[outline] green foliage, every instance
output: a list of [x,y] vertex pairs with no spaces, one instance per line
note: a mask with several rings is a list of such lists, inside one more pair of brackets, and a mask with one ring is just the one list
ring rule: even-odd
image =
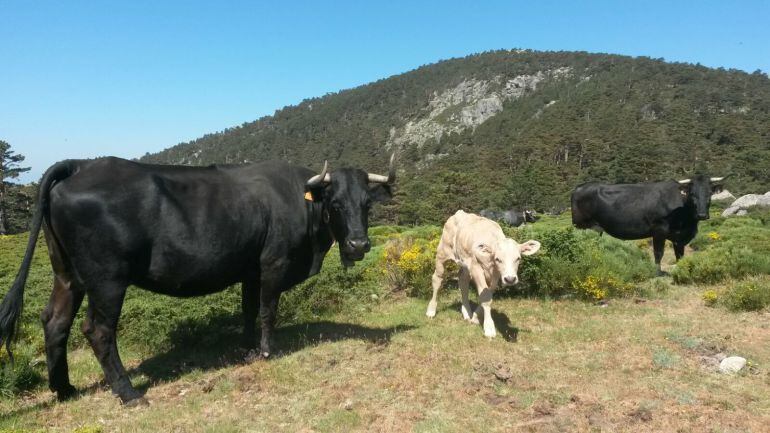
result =
[[610,297],[630,296],[641,292],[639,283],[654,276],[655,269],[648,255],[634,243],[620,241],[607,236],[599,236],[591,231],[579,231],[569,227],[552,229],[545,225],[534,224],[523,228],[512,230],[513,236],[517,241],[522,242],[531,239],[539,240],[542,246],[540,252],[524,260],[520,274],[522,281],[520,290],[533,295],[556,297],[568,295],[591,300],[598,300]]
[[[727,186],[736,194],[770,190],[770,150],[766,145],[766,132],[770,126],[770,88],[768,76],[651,59],[579,52],[548,52],[500,50],[444,61],[353,89],[306,100],[258,120],[203,137],[142,158],[148,162],[193,164],[228,163],[282,158],[316,169],[327,158],[333,167],[348,165],[381,172],[392,149],[399,150],[399,177],[394,204],[374,212],[377,220],[403,224],[440,224],[458,209],[509,208],[517,205],[544,210],[567,208],[569,192],[578,184],[590,180],[629,182],[683,177],[696,170],[715,174],[732,173]],[[530,75],[563,67],[571,68],[570,75],[558,80],[546,80],[518,99],[504,103],[503,111],[472,129],[444,134],[421,145],[386,146],[392,129],[401,130],[408,122],[423,119],[431,109],[431,98],[471,78],[499,84],[521,75]],[[453,105],[437,119],[442,123],[459,108]]]
[[728,308],[734,311],[757,311],[762,310],[770,306],[770,277],[765,276],[759,277],[752,277],[737,283],[722,294],[720,301]]
[[690,245],[700,253],[696,255],[686,255],[671,272],[675,283],[682,284],[702,283],[712,284],[731,279],[738,279],[750,275],[770,274],[770,212],[765,211],[755,211],[744,217],[713,218],[700,224],[699,233]]
[[14,365],[4,362],[0,369],[0,397],[7,398],[12,396],[22,391],[34,388],[44,382],[44,374],[45,364],[34,361],[34,349],[31,347],[22,347],[14,352]]

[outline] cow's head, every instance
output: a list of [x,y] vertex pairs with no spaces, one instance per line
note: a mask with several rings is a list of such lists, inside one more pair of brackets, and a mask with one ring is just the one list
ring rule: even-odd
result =
[[372,174],[359,169],[342,168],[329,173],[326,161],[320,174],[314,176],[307,181],[306,186],[315,197],[319,197],[323,203],[322,211],[324,222],[328,224],[335,239],[338,243],[342,262],[346,266],[352,266],[355,261],[361,260],[370,249],[370,242],[368,236],[368,215],[370,207],[374,202],[386,200],[391,197],[391,186],[395,180],[394,153],[390,160],[388,176]]
[[695,213],[695,217],[699,220],[704,220],[709,219],[709,208],[711,200],[711,195],[720,192],[722,188],[721,182],[728,176],[720,177],[711,177],[704,175],[697,175],[695,177],[678,181],[681,193],[686,197],[686,202],[692,204]]
[[536,222],[539,217],[537,216],[535,211],[533,210],[525,210],[523,214],[525,221],[525,222],[529,222],[532,223]]
[[483,244],[478,245],[480,260],[490,263],[497,271],[500,276],[500,281],[503,286],[510,286],[518,283],[518,268],[521,260],[521,256],[526,256],[534,254],[540,249],[541,244],[535,240],[530,240],[522,244],[518,244],[514,239],[506,238],[494,246],[490,246]]

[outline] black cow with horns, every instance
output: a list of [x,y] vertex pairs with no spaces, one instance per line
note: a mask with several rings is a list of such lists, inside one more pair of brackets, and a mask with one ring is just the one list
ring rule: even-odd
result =
[[281,162],[201,167],[149,165],[111,157],[92,160],[67,160],[54,165],[43,175],[27,248],[17,277],[0,306],[0,342],[5,341],[8,352],[22,307],[23,292],[38,234],[42,225],[54,273],[53,291],[48,305],[42,313],[50,388],[61,401],[76,393],[69,380],[66,350],[71,325],[85,295],[89,296],[88,311],[82,328],[100,363],[111,389],[124,403],[144,400],[131,383],[117,352],[116,330],[127,286],[132,284],[151,291],[177,297],[189,297],[214,293],[240,281],[246,340],[256,346],[255,321],[259,313],[262,327],[260,353],[268,358],[280,294],[319,271],[324,257],[336,239],[343,264],[350,267],[371,249],[367,234],[369,208],[373,202],[390,198],[395,175],[393,154],[387,176],[371,174],[359,169],[343,168],[329,173],[327,162],[319,175],[305,168]]
[[709,208],[712,194],[719,192],[722,188],[721,183],[726,177],[709,177],[702,174],[690,179],[649,183],[627,184],[606,184],[591,182],[578,186],[571,195],[572,215],[573,224],[579,228],[593,228],[601,232],[605,231],[618,239],[631,240],[652,237],[655,262],[661,275],[660,263],[667,238],[673,243],[675,255],[678,261],[684,254],[684,247],[696,236],[698,221],[709,219]]

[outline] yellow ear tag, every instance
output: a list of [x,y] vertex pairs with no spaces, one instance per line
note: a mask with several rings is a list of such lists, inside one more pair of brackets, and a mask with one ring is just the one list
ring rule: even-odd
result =
[[308,201],[313,201],[313,197],[311,192],[310,191],[306,191],[304,195],[304,199]]

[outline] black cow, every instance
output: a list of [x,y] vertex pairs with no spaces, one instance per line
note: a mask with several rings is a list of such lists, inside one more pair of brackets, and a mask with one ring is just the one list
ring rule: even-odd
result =
[[518,210],[496,211],[484,209],[479,214],[480,216],[510,225],[510,226],[517,227],[527,222],[534,223],[537,218],[534,210],[526,210],[522,211]]
[[368,236],[368,211],[373,202],[391,197],[390,185],[396,180],[392,156],[388,177],[346,167],[330,173],[325,163],[321,173],[281,162],[240,165],[197,167],[150,165],[110,157],[92,160],[69,160],[55,164],[43,176],[27,249],[14,284],[0,306],[0,341],[5,341],[10,355],[10,344],[22,306],[23,291],[38,234],[43,227],[55,277],[50,302],[42,314],[50,389],[62,400],[72,396],[75,390],[69,381],[66,347],[71,325],[85,294],[90,298],[83,330],[101,365],[110,386],[125,404],[142,396],[132,386],[119,357],[116,342],[116,329],[127,286],[131,284],[159,293],[183,298],[218,292],[235,283],[242,282],[242,302],[246,341],[255,346],[255,323],[258,312],[262,323],[260,354],[268,358],[280,293],[320,271],[323,259],[335,240],[339,243],[340,256],[346,267],[361,259],[370,248]]
[[660,263],[666,239],[672,241],[677,261],[684,255],[684,247],[696,236],[698,221],[709,219],[709,207],[712,194],[721,190],[720,182],[726,177],[711,177],[699,175],[690,179],[650,183],[628,184],[606,184],[591,182],[578,186],[571,195],[572,217],[573,224],[579,228],[591,228],[606,232],[617,238],[628,240],[652,237],[655,262],[661,275]]

